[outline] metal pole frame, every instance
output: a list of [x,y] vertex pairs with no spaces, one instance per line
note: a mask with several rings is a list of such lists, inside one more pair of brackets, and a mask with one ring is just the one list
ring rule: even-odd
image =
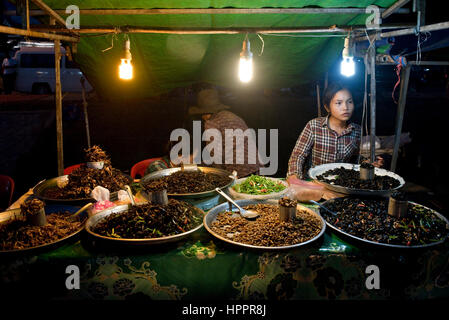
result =
[[399,147],[403,121],[406,102],[406,98],[407,94],[410,75],[411,69],[411,65],[407,64],[401,71],[401,79],[402,79],[400,87],[400,94],[397,111],[396,122],[395,137],[394,142],[394,146],[391,164],[390,171],[395,172],[397,163]]
[[376,67],[376,53],[375,38],[373,38],[373,43],[369,50],[368,58],[369,62],[370,72],[370,163],[374,162],[376,157],[375,152],[376,125],[376,77],[375,73]]

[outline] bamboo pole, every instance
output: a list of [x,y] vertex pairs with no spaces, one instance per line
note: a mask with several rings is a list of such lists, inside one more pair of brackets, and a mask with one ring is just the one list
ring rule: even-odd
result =
[[335,33],[343,33],[345,34],[349,31],[365,30],[365,26],[351,26],[337,27],[333,26],[317,27],[297,27],[275,28],[253,28],[243,28],[239,27],[235,28],[167,28],[159,27],[159,28],[127,26],[117,27],[113,26],[87,27],[71,30],[48,26],[33,26],[33,30],[50,32],[48,31],[52,31],[65,33],[72,32],[76,34],[93,33],[144,33],[167,34],[229,34],[252,33]]
[[[172,9],[133,9],[80,9],[80,15],[145,15],[196,14],[366,14],[366,8],[194,8]],[[31,16],[40,16],[48,14],[43,10],[31,10]],[[410,13],[410,9],[404,9],[400,8],[393,13],[406,14]],[[64,9],[53,9],[54,12],[61,15],[67,15]],[[14,11],[6,11],[5,15],[14,15]],[[379,8],[381,13],[384,13],[387,9],[383,8]]]
[[[263,33],[267,34],[274,33],[305,33],[303,34],[315,33],[319,34],[324,33],[341,33],[345,34],[350,31],[356,33],[362,34],[366,30],[366,25],[340,26],[299,27],[271,28],[267,29],[263,27],[205,28],[181,28],[155,27],[133,26],[85,26],[79,29],[68,29],[57,26],[39,25],[34,25],[32,30],[44,32],[54,32],[80,34],[84,34],[131,33],[143,33],[166,34],[230,34],[253,33]],[[388,24],[380,27],[379,29],[388,29],[407,28],[411,26],[410,24]]]
[[61,25],[65,27],[66,27],[66,23],[64,19],[57,13],[42,1],[40,0],[31,0],[31,1],[46,13],[52,17]]
[[29,10],[30,12],[29,7],[29,0],[26,0],[26,28],[28,32],[30,29],[30,15]]
[[88,149],[89,148],[91,147],[90,134],[88,116],[87,107],[88,105],[85,92],[85,79],[83,76],[80,80],[82,88],[83,109],[84,113],[85,126],[86,132]]
[[60,66],[61,52],[60,45],[60,41],[56,40],[54,41],[55,63],[55,90],[56,112],[56,122],[57,144],[57,148],[58,170],[58,176],[62,176],[64,171],[63,156],[63,138],[62,115],[62,94],[61,89]]
[[15,28],[4,26],[0,26],[0,33],[3,33],[15,35],[19,35],[31,37],[42,38],[52,40],[54,40],[72,42],[79,42],[79,38],[70,36],[54,34],[49,33],[30,30],[27,30]]

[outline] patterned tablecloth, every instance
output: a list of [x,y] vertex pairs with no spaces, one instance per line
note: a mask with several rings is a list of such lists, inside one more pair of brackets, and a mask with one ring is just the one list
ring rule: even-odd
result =
[[[440,246],[425,250],[404,250],[379,248],[349,239],[341,238],[327,227],[323,237],[307,246],[275,252],[252,250],[222,242],[212,236],[203,228],[188,238],[173,244],[134,248],[108,247],[91,239],[85,231],[56,249],[24,255],[12,256],[0,255],[0,296],[10,299],[39,298],[44,299],[97,300],[257,300],[336,299],[340,300],[381,299],[423,299],[449,297],[449,240]],[[66,284],[70,275],[66,272],[66,267],[78,266],[80,289],[68,290]],[[218,196],[194,204],[207,210],[219,203]],[[378,271],[379,288],[372,288],[372,269],[373,265]],[[15,203],[15,208],[31,194],[31,190]]]
[[[176,244],[142,248],[108,248],[92,241],[85,232],[80,237],[54,250],[26,256],[0,257],[0,294],[8,298],[21,297],[37,297],[47,299],[75,299],[114,300],[118,299],[187,300],[252,300],[265,299],[274,300],[307,299],[380,299],[403,298],[425,299],[437,297],[449,297],[449,246],[447,242],[438,248],[427,250],[388,250],[362,246],[358,243],[348,242],[327,230],[323,238],[308,246],[286,251],[272,252],[249,250],[224,243],[214,238],[204,229]],[[80,289],[68,290],[65,283],[70,275],[65,272],[68,265],[78,266],[80,273]],[[373,265],[379,268],[380,289],[368,289],[366,285],[371,273],[366,268]]]

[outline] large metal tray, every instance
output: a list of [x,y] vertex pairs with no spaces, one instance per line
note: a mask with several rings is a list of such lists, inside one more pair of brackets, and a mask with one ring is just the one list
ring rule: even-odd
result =
[[[165,169],[154,172],[143,177],[140,182],[142,186],[143,185],[151,180],[158,179],[163,177],[168,176],[178,171],[183,170],[179,167],[174,168]],[[203,198],[207,197],[216,196],[215,190],[208,190],[208,191],[193,193],[177,194],[179,193],[168,193],[168,196],[176,198]],[[205,173],[212,173],[225,176],[227,177],[231,176],[231,173],[225,170],[217,168],[207,167],[194,167]],[[223,186],[218,186],[222,189],[229,187],[235,180],[230,178],[229,183]]]
[[[178,241],[189,236],[191,234],[200,229],[203,225],[203,223],[194,228],[186,232],[175,235],[155,238],[134,239],[116,238],[104,236],[98,234],[93,231],[93,228],[103,219],[107,217],[112,214],[127,211],[129,207],[128,205],[121,205],[112,208],[101,211],[90,217],[87,221],[85,226],[86,230],[89,234],[95,238],[104,240],[109,241],[113,243],[121,244],[133,246],[142,246],[155,245]],[[205,214],[203,210],[193,207],[197,212],[203,215]]]
[[[47,202],[54,202],[68,204],[81,204],[89,202],[93,202],[96,200],[90,197],[86,198],[65,199],[55,198],[50,198],[45,196],[47,189],[57,187],[60,185],[65,183],[63,182],[68,180],[68,175],[61,176],[45,180],[36,185],[33,189],[33,194],[40,199]],[[133,179],[128,175],[121,173],[128,178],[129,184],[133,183]],[[117,192],[112,192],[111,195],[112,195]]]
[[342,167],[353,170],[359,171],[360,165],[356,164],[344,163],[330,163],[316,166],[309,169],[308,173],[310,177],[320,184],[324,186],[328,189],[339,193],[351,195],[370,196],[389,196],[393,191],[401,188],[405,183],[404,179],[400,176],[393,172],[383,169],[375,167],[375,175],[380,176],[389,176],[396,179],[400,182],[399,186],[395,188],[387,190],[380,190],[358,189],[349,188],[324,182],[317,179],[317,176],[321,175],[326,172],[330,170]]
[[[33,247],[26,248],[22,249],[12,250],[0,250],[0,256],[8,254],[27,253],[43,250],[47,250],[63,244],[65,242],[79,234],[84,228],[84,224],[83,222],[76,231],[69,235],[53,242]],[[61,205],[46,205],[45,210],[46,214],[58,212],[63,212],[67,211],[71,213],[74,213],[80,208],[75,206]],[[11,220],[16,219],[16,217],[21,217],[21,208],[10,210],[0,213],[0,224],[5,223]],[[81,221],[86,222],[87,218],[87,214],[85,210],[80,216],[83,220]]]
[[[313,214],[321,220],[322,224],[322,228],[319,234],[315,237],[307,241],[300,243],[292,245],[277,247],[256,246],[233,241],[220,235],[216,233],[211,229],[211,225],[215,220],[219,213],[226,211],[229,211],[229,204],[226,202],[215,207],[208,212],[204,218],[204,225],[206,229],[210,234],[219,239],[226,242],[237,246],[255,249],[260,249],[273,251],[280,250],[295,248],[303,246],[309,244],[314,241],[321,237],[324,233],[326,228],[326,224],[324,220],[318,213],[311,209],[301,205],[296,206],[298,209],[305,210]],[[277,205],[279,200],[270,199],[272,200],[250,200],[246,199],[244,200],[238,200],[234,201],[241,207],[246,206],[252,204],[261,204],[263,203]]]
[[[391,248],[411,249],[426,248],[435,246],[441,244],[446,240],[449,235],[445,238],[439,241],[423,245],[408,246],[404,245],[399,245],[383,243],[376,242],[358,237],[346,232],[339,229],[333,225],[329,223],[326,219],[323,218],[328,227],[334,231],[338,233],[343,235],[361,242],[380,247]],[[410,201],[409,204],[417,205],[427,209],[431,210],[435,215],[446,223],[446,226],[449,230],[449,223],[448,219],[439,213],[434,210],[419,204]],[[343,198],[336,198],[325,201],[321,204],[326,207],[331,202]],[[321,210],[323,209],[318,209]]]

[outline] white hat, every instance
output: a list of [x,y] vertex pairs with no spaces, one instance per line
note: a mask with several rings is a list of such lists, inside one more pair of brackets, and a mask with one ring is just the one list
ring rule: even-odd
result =
[[215,113],[221,110],[226,109],[230,109],[230,107],[221,103],[219,99],[218,92],[216,89],[202,89],[198,94],[198,106],[193,106],[189,108],[189,114],[198,114]]

